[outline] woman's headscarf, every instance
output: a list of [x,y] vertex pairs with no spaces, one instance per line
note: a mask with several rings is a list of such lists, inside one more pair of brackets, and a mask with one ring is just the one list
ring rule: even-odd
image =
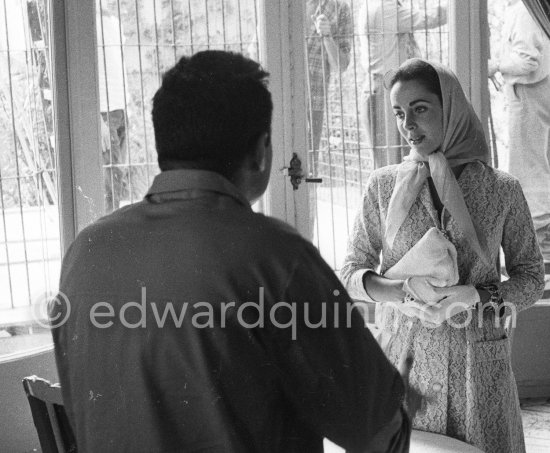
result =
[[[451,168],[463,164],[476,161],[488,162],[489,152],[482,126],[470,103],[467,99],[457,78],[452,71],[438,63],[421,60],[432,66],[438,74],[442,97],[444,139],[440,149],[426,157],[412,150],[399,167],[395,186],[390,200],[386,222],[385,238],[391,248],[397,233],[407,216],[426,179],[431,176],[438,195],[445,208],[457,222],[473,250],[484,260],[488,260],[486,240],[471,219],[460,188]],[[420,59],[411,59],[403,63],[402,67],[413,62]],[[428,165],[423,164],[427,161]]]

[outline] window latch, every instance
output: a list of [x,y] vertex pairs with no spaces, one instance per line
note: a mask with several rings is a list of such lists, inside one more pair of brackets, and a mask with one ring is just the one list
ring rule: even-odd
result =
[[282,169],[284,176],[290,176],[290,180],[293,190],[297,190],[300,184],[304,181],[307,183],[322,183],[322,178],[311,178],[305,177],[302,169],[302,165],[301,161],[298,156],[297,153],[293,153],[293,156],[289,163],[289,167],[285,167]]

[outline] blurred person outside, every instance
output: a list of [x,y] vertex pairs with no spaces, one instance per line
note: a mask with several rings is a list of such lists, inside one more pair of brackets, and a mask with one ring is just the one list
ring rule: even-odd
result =
[[363,0],[358,19],[361,63],[366,75],[361,98],[361,117],[367,136],[367,146],[372,148],[374,168],[400,163],[404,154],[402,150],[403,142],[396,126],[388,95],[383,86],[383,77],[391,69],[396,68],[406,60],[415,57],[421,57],[421,53],[414,36],[415,31],[437,28],[447,23],[447,6],[441,4],[434,8],[423,9],[417,8],[409,1],[395,0]]
[[[308,170],[309,174],[315,177],[319,177],[319,149],[328,98],[328,92],[332,73],[339,77],[342,72],[346,70],[350,63],[353,34],[353,26],[351,10],[349,4],[344,0],[306,0],[306,7],[306,44],[308,75],[307,83],[308,87],[308,105],[309,161]],[[309,187],[309,238],[313,240],[317,209],[316,187]]]
[[125,98],[125,77],[121,45],[124,43],[124,37],[118,17],[103,8],[100,13],[99,6],[96,11],[96,22],[98,53],[98,71],[99,93],[102,135],[102,154],[104,173],[105,212],[108,213],[119,208],[120,202],[128,196],[128,173],[127,162],[128,156],[126,140],[127,119],[125,111],[126,107]]
[[353,37],[353,26],[350,6],[343,0],[307,0],[306,7],[306,21],[309,26],[307,40],[308,85],[309,95],[310,148],[313,152],[310,171],[315,175],[317,174],[318,154],[326,104],[331,77],[331,73],[339,74],[347,69],[350,63],[351,41]]
[[497,58],[489,61],[489,77],[500,71],[505,82],[504,89],[507,105],[508,125],[509,173],[517,177],[521,184],[530,208],[538,239],[545,262],[550,262],[550,68],[550,40],[520,0],[509,0],[505,10],[501,41],[502,45]]

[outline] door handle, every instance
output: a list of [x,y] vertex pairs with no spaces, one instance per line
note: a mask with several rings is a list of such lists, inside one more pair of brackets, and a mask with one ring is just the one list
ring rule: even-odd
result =
[[293,190],[298,190],[299,186],[303,180],[307,183],[322,183],[322,178],[311,178],[305,177],[304,179],[304,174],[302,170],[302,165],[297,153],[293,153],[293,156],[289,164],[289,167],[285,167],[282,169],[284,176],[290,176],[290,179]]

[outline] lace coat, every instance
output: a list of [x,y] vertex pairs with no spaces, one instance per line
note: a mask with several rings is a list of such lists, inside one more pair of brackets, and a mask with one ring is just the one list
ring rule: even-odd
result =
[[[380,327],[392,338],[387,351],[389,359],[395,364],[404,348],[411,350],[415,358],[409,381],[428,397],[427,407],[416,415],[413,428],[447,435],[468,442],[489,453],[519,453],[525,451],[519,403],[515,381],[511,367],[510,344],[503,320],[496,324],[493,313],[479,313],[475,310],[452,317],[453,328],[447,321],[437,328],[427,328],[417,319],[409,318],[388,306],[381,304],[376,308]],[[528,207],[519,184],[512,176],[477,162],[466,165],[458,181],[474,223],[478,225],[487,240],[491,263],[484,263],[469,246],[454,220],[448,216],[444,221],[446,230],[458,253],[459,284],[482,284],[497,283],[505,301],[511,303],[517,311],[527,308],[540,298],[544,287],[544,269]],[[341,277],[351,296],[356,299],[365,299],[366,294],[362,285],[362,276],[366,269],[380,270],[381,275],[393,265],[433,226],[441,226],[426,182],[396,237],[392,250],[383,241],[384,222],[399,166],[388,166],[375,171],[371,176],[363,201],[363,206],[356,219]],[[499,249],[502,245],[509,280],[500,283]]]

